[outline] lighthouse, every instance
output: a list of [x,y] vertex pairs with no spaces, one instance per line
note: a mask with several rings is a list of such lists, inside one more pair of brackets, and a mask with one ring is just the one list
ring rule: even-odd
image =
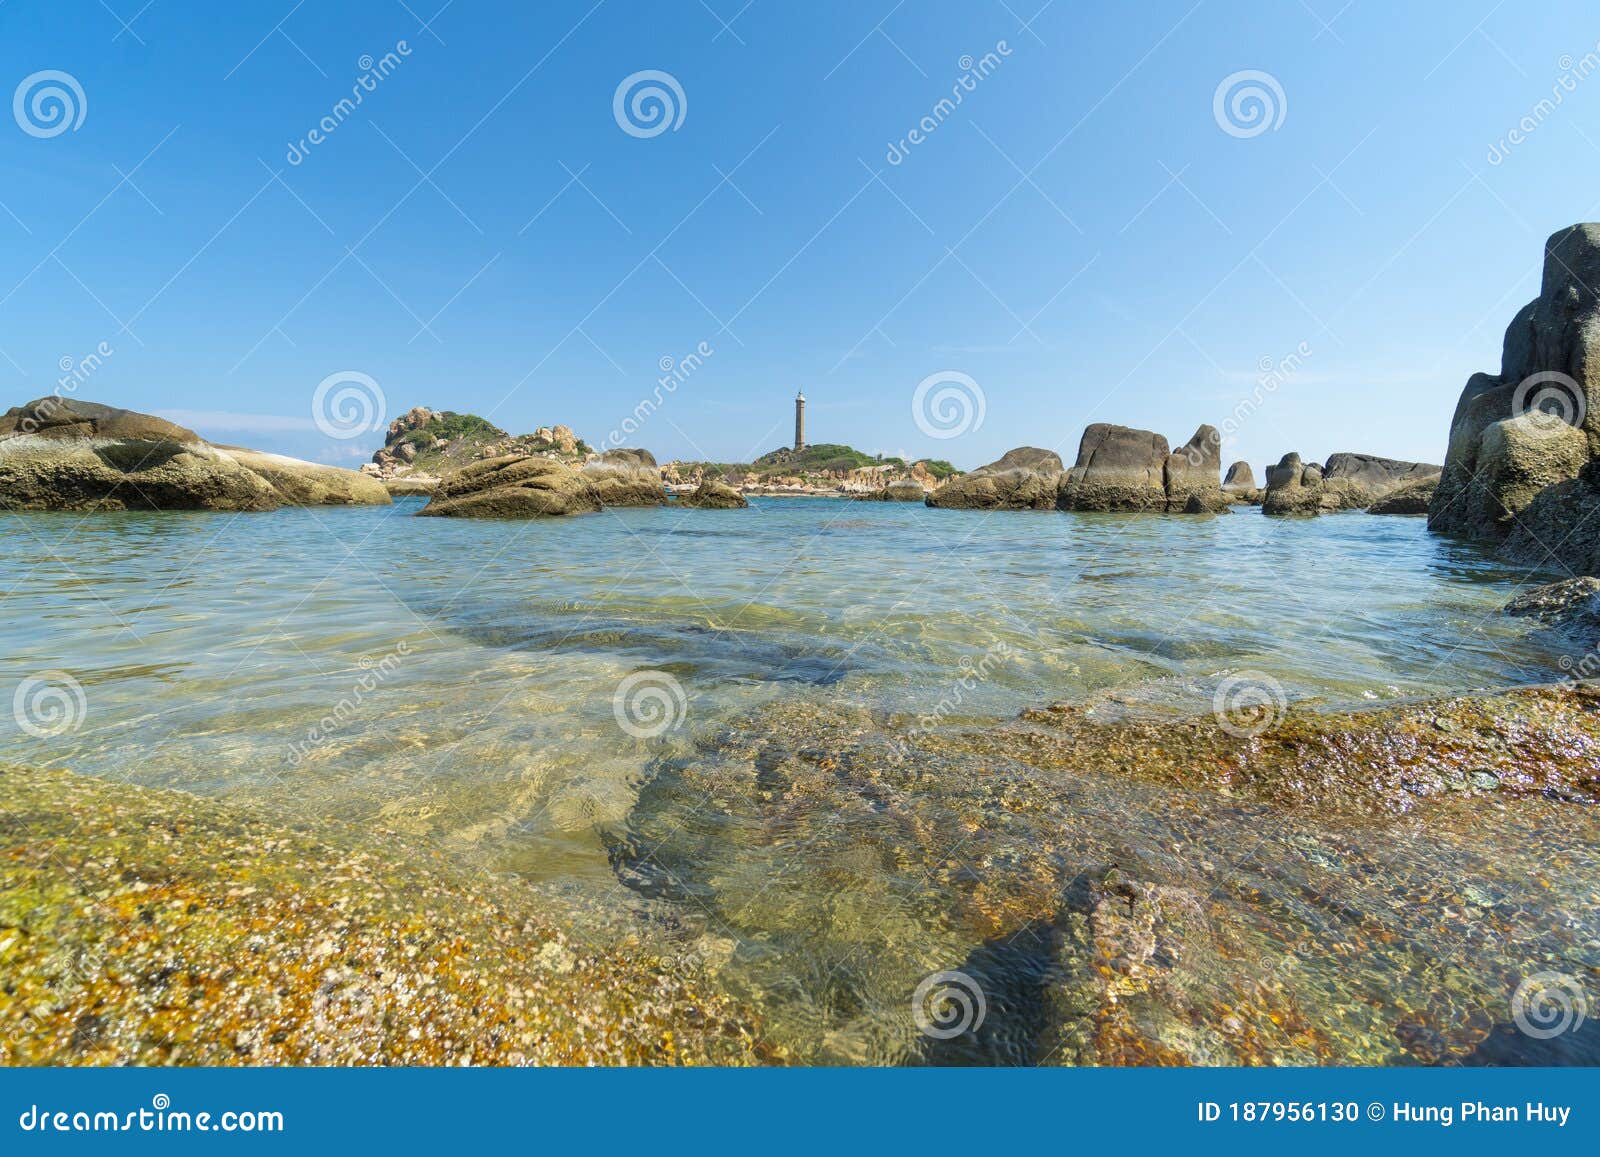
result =
[[805,398],[803,392],[797,392],[795,403],[795,418],[794,451],[799,454],[806,448],[805,435]]

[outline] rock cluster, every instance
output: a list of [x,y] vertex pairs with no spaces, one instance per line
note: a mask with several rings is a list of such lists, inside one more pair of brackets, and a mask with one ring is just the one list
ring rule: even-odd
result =
[[1226,510],[1229,502],[1219,486],[1221,434],[1210,425],[1201,425],[1187,443],[1171,452],[1164,436],[1147,431],[1100,423],[1089,426],[1082,435],[1076,463],[1060,481],[1057,508],[1078,511],[1146,511],[1176,513],[1217,513]]
[[1367,454],[1336,453],[1324,464],[1304,464],[1298,454],[1290,453],[1266,471],[1268,485],[1263,500],[1263,512],[1270,515],[1314,515],[1319,513],[1368,508],[1403,490],[1408,496],[1375,512],[1383,513],[1403,513],[1417,501],[1416,495],[1428,493],[1440,473],[1440,466],[1384,458]]
[[1060,458],[1053,452],[1033,447],[1020,447],[1009,451],[999,459],[950,481],[926,497],[927,506],[949,509],[1027,509],[1046,510],[1054,508],[1062,464]]
[[679,497],[678,506],[702,509],[737,509],[749,507],[749,503],[740,493],[724,483],[708,478],[694,491]]
[[920,482],[912,479],[904,479],[889,484],[879,489],[855,496],[857,501],[925,502],[928,493]]
[[1546,242],[1541,294],[1517,313],[1505,333],[1499,374],[1475,373],[1464,388],[1453,417],[1444,471],[1428,514],[1431,529],[1506,541],[1508,555],[1535,564],[1561,565],[1585,574],[1600,568],[1600,524],[1590,516],[1600,510],[1600,481],[1590,467],[1600,447],[1600,417],[1595,408],[1600,381],[1600,224],[1580,224],[1558,231]]
[[381,484],[356,472],[241,448],[211,445],[193,431],[156,417],[80,400],[46,396],[0,415],[0,507],[23,510],[174,510],[265,511],[288,505],[385,504],[391,500]]

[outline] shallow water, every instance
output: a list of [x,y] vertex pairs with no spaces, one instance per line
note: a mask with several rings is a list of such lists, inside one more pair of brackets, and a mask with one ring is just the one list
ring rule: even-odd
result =
[[[731,735],[791,727],[795,750],[839,720],[870,741],[917,721],[974,722],[1054,700],[1094,700],[1109,711],[1208,711],[1218,682],[1241,669],[1271,677],[1289,698],[1349,703],[1558,678],[1560,656],[1548,638],[1497,612],[1525,578],[1474,547],[1429,537],[1420,519],[1344,515],[1286,522],[1247,511],[1217,518],[959,512],[817,499],[756,499],[750,511],[613,510],[580,519],[517,523],[411,519],[421,499],[381,509],[286,510],[271,514],[0,515],[0,581],[6,620],[0,692],[46,672],[66,672],[83,687],[73,731],[39,739],[0,715],[0,757],[249,801],[285,815],[380,821],[610,911],[627,903],[703,942],[729,983],[771,1015],[774,1034],[797,1060],[934,1060],[903,1007],[919,975],[974,952],[972,936],[939,915],[968,885],[867,856],[882,815],[819,807],[789,816],[792,832],[720,795],[714,770]],[[1259,838],[1250,821],[1222,817],[1189,837],[1241,864]],[[1375,835],[1360,854],[1450,871],[1449,850],[1388,847]],[[970,769],[953,760],[924,776],[919,804],[959,794]],[[1254,888],[1293,893],[1294,856],[1259,872]],[[1126,799],[1100,785],[1079,800],[1111,825]],[[968,1059],[1028,1059],[1005,1042]],[[1285,826],[1283,848],[1310,837]]]

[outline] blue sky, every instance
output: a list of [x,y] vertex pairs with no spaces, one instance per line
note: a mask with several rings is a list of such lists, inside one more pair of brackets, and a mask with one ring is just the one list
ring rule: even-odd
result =
[[[109,348],[76,396],[179,416],[211,438],[352,464],[369,456],[381,436],[326,437],[313,422],[313,394],[328,376],[354,370],[376,382],[389,418],[416,404],[475,411],[516,432],[560,421],[598,442],[655,391],[662,360],[713,351],[628,440],[661,456],[744,460],[788,441],[792,395],[805,388],[812,439],[976,465],[1024,442],[1073,453],[1086,423],[1111,420],[1185,439],[1201,421],[1230,425],[1227,454],[1260,466],[1293,448],[1311,460],[1341,449],[1440,460],[1455,398],[1470,371],[1495,368],[1504,323],[1537,289],[1541,242],[1555,228],[1600,214],[1600,77],[1578,75],[1600,59],[1600,19],[1579,2],[1509,3],[1197,2],[1106,6],[1036,0],[879,0],[512,3],[376,0],[351,3],[9,0],[0,5],[0,76],[8,93],[42,69],[68,73],[84,95],[76,128],[0,116],[0,381],[8,405],[52,390],[64,364]],[[623,131],[612,101],[623,78],[648,69],[670,74],[684,94],[677,127],[646,137]],[[939,373],[965,374],[983,393],[983,421],[954,437],[930,436],[912,413],[918,383]],[[1222,127],[1213,100],[1223,79],[1246,69],[1271,75],[1274,128]],[[288,155],[388,52],[395,62],[317,144]],[[951,110],[937,104],[989,52],[994,62]],[[887,153],[928,115],[937,126],[891,164]],[[1262,392],[1262,369],[1288,360],[1292,371]],[[1507,149],[1501,143],[1525,117],[1533,128]]]

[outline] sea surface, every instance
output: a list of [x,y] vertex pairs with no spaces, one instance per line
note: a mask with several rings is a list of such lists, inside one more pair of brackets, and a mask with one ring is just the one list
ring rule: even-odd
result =
[[[614,510],[574,519],[502,522],[413,518],[420,498],[385,508],[311,509],[247,515],[147,513],[0,515],[0,580],[5,620],[0,689],[18,711],[0,713],[0,759],[66,766],[83,773],[239,800],[289,819],[328,817],[403,831],[592,909],[597,939],[639,914],[697,942],[731,985],[771,1015],[774,1034],[794,1060],[895,1062],[930,1058],[904,1007],[919,977],[972,950],[937,920],[941,892],[963,882],[901,878],[893,861],[829,854],[876,839],[868,819],[822,806],[786,818],[805,839],[772,886],[773,828],[743,820],[717,794],[667,790],[673,768],[715,765],[730,738],[793,721],[798,749],[815,721],[849,721],[855,733],[976,726],[1056,701],[1092,703],[1108,713],[1205,713],[1222,682],[1242,671],[1297,701],[1345,705],[1560,678],[1561,646],[1499,608],[1530,578],[1475,547],[1429,536],[1421,519],[1353,514],[1273,521],[1250,509],[1215,518],[953,511],[826,499],[757,499],[744,511]],[[30,696],[54,686],[71,727],[42,737],[20,726]],[[1243,842],[1249,823],[1229,821],[1205,838]],[[952,768],[928,772],[925,799],[937,802]],[[671,882],[640,868],[664,844]]]

